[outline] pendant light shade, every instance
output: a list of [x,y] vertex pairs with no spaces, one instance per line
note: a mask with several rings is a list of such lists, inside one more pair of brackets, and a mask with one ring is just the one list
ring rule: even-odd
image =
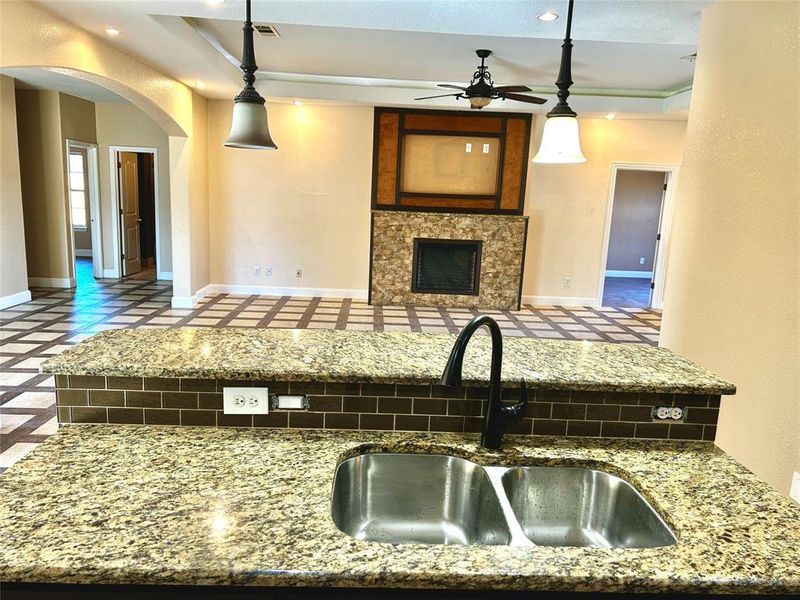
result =
[[251,20],[251,0],[246,0],[246,18],[243,28],[243,57],[240,67],[243,71],[244,89],[234,98],[234,106],[230,133],[223,145],[230,147],[253,149],[277,149],[277,145],[272,140],[268,128],[267,113],[264,99],[254,87],[255,72],[258,68],[255,59],[253,40],[253,28]]
[[548,118],[545,123],[542,140],[538,151],[533,159],[535,163],[558,164],[583,163],[587,160],[581,149],[579,135],[579,128],[577,118],[573,116],[553,116]]
[[277,149],[276,145],[271,138],[268,127],[266,106],[262,103],[246,102],[235,102],[233,112],[230,133],[224,144],[224,146],[251,149]]
[[571,73],[571,55],[572,45],[570,35],[574,0],[569,0],[566,33],[562,48],[562,55],[558,78],[556,82],[558,89],[557,96],[559,101],[553,109],[548,113],[539,150],[533,159],[533,163],[550,164],[559,164],[582,163],[588,161],[580,147],[579,128],[576,114],[568,105],[569,88],[572,84]]

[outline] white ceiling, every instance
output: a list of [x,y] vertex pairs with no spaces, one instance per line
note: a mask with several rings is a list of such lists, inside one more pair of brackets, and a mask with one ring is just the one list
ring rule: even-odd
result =
[[[497,84],[523,83],[536,88],[541,96],[554,88],[565,24],[567,0],[253,0],[253,21],[275,24],[282,36],[278,39],[256,38],[257,59],[260,67],[258,87],[272,99],[298,97],[331,101],[411,105],[414,96],[427,95],[437,82],[467,82],[478,62],[473,50],[484,46],[495,51],[488,64]],[[573,91],[586,94],[579,102],[583,111],[654,114],[683,110],[688,100],[667,105],[664,98],[691,81],[694,66],[680,57],[694,52],[701,11],[711,0],[576,0],[573,24]],[[39,4],[191,86],[200,79],[208,85],[200,92],[210,97],[229,98],[237,92],[241,79],[236,65],[241,51],[241,27],[245,0],[225,0],[220,5],[201,0],[41,0]],[[562,16],[550,24],[537,20],[536,15],[550,8]],[[523,110],[547,110],[530,105],[506,102],[504,108]],[[108,38],[103,32],[110,25],[122,31],[118,37]],[[427,103],[434,106],[456,106],[450,99]]]

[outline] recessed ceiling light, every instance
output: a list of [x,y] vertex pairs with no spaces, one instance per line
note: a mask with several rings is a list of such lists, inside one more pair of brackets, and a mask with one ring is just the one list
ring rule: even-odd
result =
[[541,21],[549,22],[554,21],[559,18],[558,14],[552,11],[547,11],[539,14],[537,18]]
[[294,99],[291,103],[295,106],[302,106],[302,101],[298,99]]
[[120,31],[114,28],[110,27],[105,29],[105,33],[109,36],[111,37],[115,37],[119,35]]
[[607,119],[609,120],[613,120],[615,117],[616,116],[615,113],[608,113],[606,116]]
[[203,81],[196,81],[194,86],[200,89],[204,89],[207,88],[207,84]]

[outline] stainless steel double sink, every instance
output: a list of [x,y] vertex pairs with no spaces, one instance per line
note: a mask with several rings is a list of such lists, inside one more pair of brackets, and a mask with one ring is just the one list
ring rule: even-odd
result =
[[332,497],[332,519],[341,531],[360,540],[391,543],[534,546],[589,546],[611,548],[637,548],[673,545],[677,540],[671,529],[641,494],[625,481],[613,475],[589,468],[540,466],[532,467],[483,467],[463,458],[443,455],[413,454],[363,454],[339,463],[335,474]]

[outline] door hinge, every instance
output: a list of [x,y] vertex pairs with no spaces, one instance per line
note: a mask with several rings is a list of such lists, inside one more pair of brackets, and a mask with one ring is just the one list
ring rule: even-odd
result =
[[668,186],[667,186],[666,182],[663,186],[663,190],[666,191]]
[[656,237],[656,240],[659,241],[661,240],[661,233],[658,233]]
[[655,285],[654,282],[651,282],[650,287],[652,289],[654,289]]
[[118,162],[117,165],[118,169],[121,169],[122,167],[122,166],[121,162]]
[[125,260],[125,254],[124,252],[121,254],[123,260],[124,258]]

